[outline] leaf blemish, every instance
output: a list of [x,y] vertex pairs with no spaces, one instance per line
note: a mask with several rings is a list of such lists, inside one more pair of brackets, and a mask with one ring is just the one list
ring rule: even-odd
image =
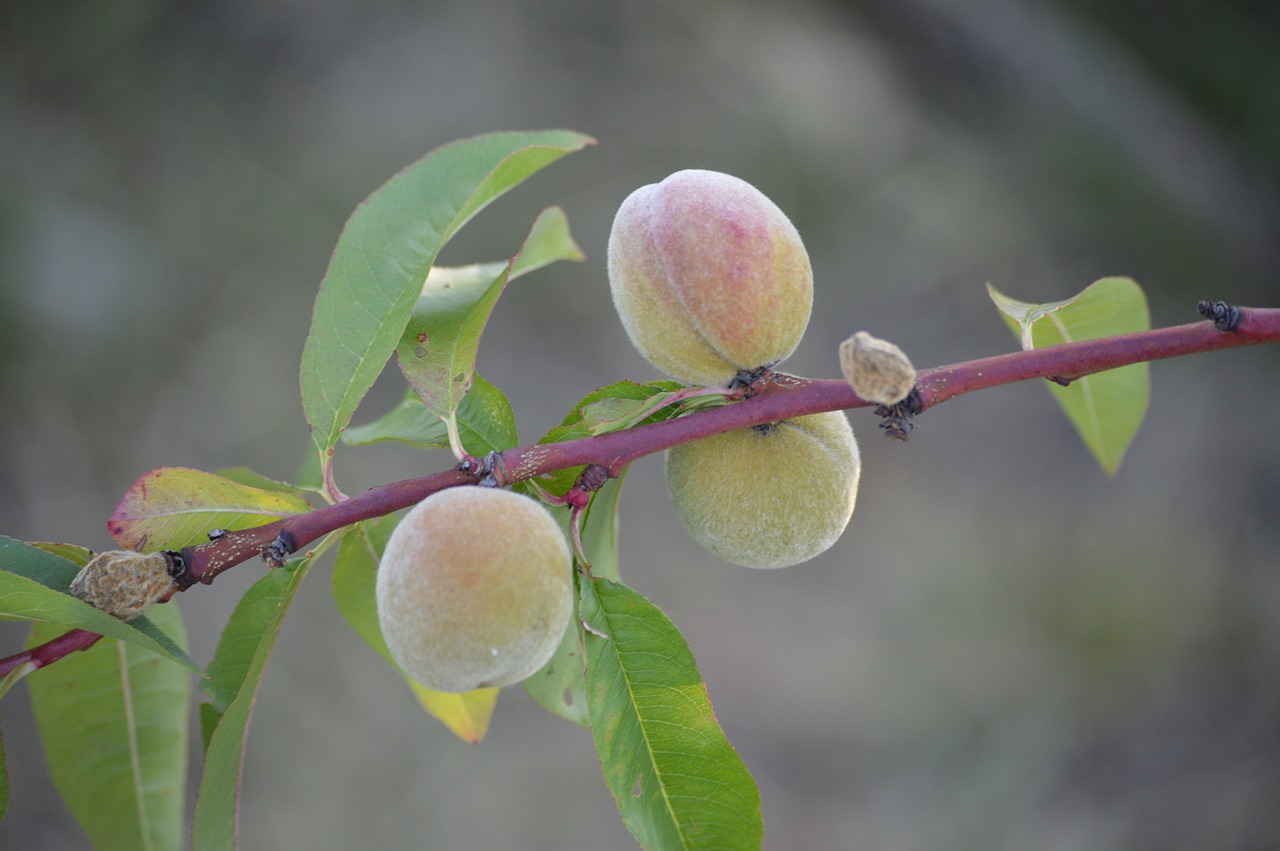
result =
[[635,797],[640,797],[642,793],[642,786],[643,772],[637,776],[637,777],[632,790],[632,795]]

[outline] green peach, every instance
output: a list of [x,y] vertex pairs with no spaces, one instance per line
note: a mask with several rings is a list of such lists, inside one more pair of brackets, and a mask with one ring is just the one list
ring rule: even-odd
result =
[[642,355],[661,371],[689,385],[724,386],[740,371],[776,364],[794,351],[806,329],[812,306],[812,269],[798,232],[783,212],[759,190],[739,178],[713,171],[684,169],[657,183],[639,188],[624,200],[614,219],[608,246],[608,270],[614,304],[630,339]]
[[716,435],[674,447],[667,453],[666,480],[675,512],[691,536],[705,548],[732,563],[755,568],[780,568],[809,560],[831,547],[847,526],[854,508],[860,473],[860,454],[845,413],[833,411]]
[[433,494],[411,509],[389,537],[377,574],[375,593],[382,632],[392,656],[408,676],[436,692],[462,692],[520,682],[544,665],[559,646],[573,608],[571,555],[559,526],[543,506],[530,498],[500,489],[464,485]]

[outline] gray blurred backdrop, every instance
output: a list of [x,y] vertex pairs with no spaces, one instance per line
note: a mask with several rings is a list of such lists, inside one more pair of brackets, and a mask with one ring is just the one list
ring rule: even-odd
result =
[[[1156,325],[1194,321],[1197,298],[1280,306],[1280,15],[1275,4],[898,0],[754,2],[216,2],[10,2],[0,16],[0,533],[108,548],[105,519],[132,480],[155,467],[248,465],[272,477],[292,477],[308,444],[296,374],[315,291],[345,216],[387,177],[438,144],[489,130],[569,127],[596,135],[601,145],[556,164],[483,214],[446,250],[446,263],[507,256],[541,207],[563,204],[589,260],[542,271],[508,289],[484,338],[478,368],[513,399],[525,441],[534,440],[583,394],[612,380],[655,376],[626,342],[608,298],[603,251],[613,211],[630,190],[688,166],[730,171],[755,183],[792,216],[810,249],[817,280],[813,323],[789,371],[835,377],[837,343],[857,328],[897,341],[921,367],[1009,351],[1015,344],[982,290],[986,280],[1025,300],[1063,299],[1103,275],[1130,274],[1146,287]],[[907,445],[882,440],[869,412],[852,412],[865,460],[858,510],[843,540],[822,558],[790,570],[757,573],[718,562],[687,539],[668,506],[658,458],[636,464],[623,495],[623,576],[674,617],[695,652],[722,724],[761,786],[768,849],[1260,849],[1280,846],[1280,350],[1272,346],[1154,364],[1148,418],[1114,481],[1101,473],[1042,388],[1030,383],[963,397],[928,413]],[[518,689],[505,691],[486,742],[467,747],[421,713],[407,690],[337,616],[322,563],[288,617],[256,709],[247,760],[241,833],[245,848],[623,849],[633,847],[604,786],[588,732],[547,715]],[[50,786],[21,687],[1,707],[14,794],[0,848],[82,848],[84,840]],[[196,660],[207,662],[236,599],[264,568],[251,562],[181,599]],[[379,447],[340,451],[336,470],[347,492],[448,465],[448,456]],[[399,398],[395,380],[380,381],[356,419],[367,422]],[[10,624],[0,634],[11,653],[24,631]]]

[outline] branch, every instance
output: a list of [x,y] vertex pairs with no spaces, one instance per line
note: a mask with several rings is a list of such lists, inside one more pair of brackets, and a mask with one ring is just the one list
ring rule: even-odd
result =
[[[215,540],[182,550],[185,572],[178,579],[180,588],[209,583],[224,570],[258,555],[274,564],[326,534],[358,521],[377,517],[411,506],[443,488],[479,483],[508,485],[574,466],[597,465],[614,475],[638,458],[714,434],[825,411],[866,407],[875,404],[859,398],[845,381],[808,379],[778,374],[758,394],[744,401],[637,428],[559,443],[531,445],[495,453],[480,470],[456,469],[376,487],[358,496],[259,527],[227,532]],[[1214,320],[1012,353],[923,370],[917,375],[913,414],[968,392],[1039,378],[1067,381],[1123,366],[1191,354],[1280,341],[1280,308],[1234,308],[1217,303],[1201,308]],[[0,676],[39,654],[55,642],[0,661]],[[43,665],[60,657],[48,651],[38,657]],[[81,639],[60,655],[89,646]],[[63,641],[82,631],[75,631],[54,641]]]

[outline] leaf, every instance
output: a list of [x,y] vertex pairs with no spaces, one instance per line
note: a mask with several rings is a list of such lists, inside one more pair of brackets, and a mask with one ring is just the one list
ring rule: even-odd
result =
[[[642,383],[627,380],[615,383],[593,391],[582,398],[558,425],[549,430],[539,443],[558,443],[587,437],[606,432],[673,418],[694,407],[723,405],[725,401],[723,395],[706,395],[687,398],[677,405],[669,405],[670,400],[688,389],[678,382],[665,380]],[[541,486],[554,495],[561,495],[573,485],[583,468],[579,466],[552,472],[548,477],[538,480]]]
[[0,618],[34,621],[56,625],[60,633],[75,627],[119,639],[160,654],[192,670],[200,670],[183,649],[145,615],[124,622],[107,614],[68,594],[68,587],[80,569],[78,564],[39,548],[0,535]]
[[343,536],[332,577],[332,586],[335,602],[347,623],[403,677],[422,707],[461,739],[476,744],[485,736],[496,703],[499,689],[494,688],[480,689],[460,694],[437,692],[422,686],[403,673],[388,650],[380,629],[375,593],[377,567],[388,538],[396,523],[395,516],[356,524]]
[[507,263],[456,267],[432,267],[396,350],[401,371],[428,411],[450,424],[460,402],[470,389],[479,341],[496,301],[510,279],[559,259],[581,259],[582,253],[569,235],[562,210],[551,208],[539,215],[518,254]]
[[[585,726],[589,723],[585,693],[585,667],[583,659],[582,629],[577,616],[575,600],[575,614],[557,651],[545,666],[523,682],[524,689],[535,701],[554,714],[571,722]],[[627,468],[624,468],[617,478],[611,479],[595,493],[583,520],[582,536],[585,553],[590,562],[593,576],[617,580],[618,576],[617,536],[618,532],[618,503]],[[570,511],[558,510],[553,513],[567,539],[569,534]]]
[[319,456],[326,459],[360,402],[395,349],[437,255],[449,238],[481,209],[537,171],[568,154],[595,142],[589,137],[569,131],[497,133],[454,142],[433,151],[388,181],[357,207],[345,225],[318,294],[301,364],[301,389],[304,409]]
[[[66,804],[96,849],[182,849],[185,835],[184,813],[190,680],[188,671],[148,651],[116,640],[105,639],[86,651],[72,654],[31,676],[28,681],[34,711],[51,776]],[[180,613],[175,605],[158,608],[152,616],[180,645],[186,642]],[[58,627],[39,623],[32,628],[29,647],[57,637]]]
[[[554,443],[583,438],[606,432],[619,430],[644,422],[654,422],[673,418],[684,411],[680,407],[655,409],[686,387],[675,381],[661,380],[643,383],[622,381],[595,390],[583,397],[565,417],[561,424],[551,429],[539,443]],[[647,414],[638,421],[633,416],[647,410]]]
[[310,503],[311,496],[319,492],[319,488],[305,487],[269,478],[247,467],[239,466],[218,470],[215,475],[242,485],[266,491],[276,491],[292,495],[306,502]]
[[358,635],[393,666],[397,665],[391,656],[381,632],[375,597],[376,573],[380,557],[388,539],[398,522],[396,516],[388,516],[355,524],[345,533],[341,541],[331,579],[331,586],[335,602],[341,614]]
[[656,849],[759,848],[763,832],[758,789],[716,721],[708,695],[685,641],[670,620],[648,600],[625,586],[608,580],[584,578],[580,585],[581,615],[594,631],[584,635],[587,664],[587,692],[592,731],[607,783],[626,825],[642,847]]
[[216,528],[234,530],[264,525],[284,517],[309,511],[312,507],[305,499],[292,493],[247,486],[223,477],[193,469],[174,467],[155,470],[133,482],[109,519],[108,531],[123,548],[145,552],[181,549],[194,543],[207,541],[207,533]]
[[202,689],[213,698],[213,711],[201,709],[202,728],[210,728],[192,830],[194,850],[229,849],[237,847],[240,781],[249,722],[268,659],[289,606],[313,561],[305,557],[266,574],[253,585],[241,599],[224,630]]
[[29,546],[37,548],[65,559],[72,562],[79,567],[82,567],[90,561],[94,554],[90,549],[77,545],[62,543],[40,542],[29,542]]
[[[514,411],[504,394],[478,374],[474,374],[473,386],[462,399],[457,412],[457,423],[463,448],[475,457],[482,457],[492,451],[511,448],[519,445]],[[425,407],[410,388],[397,407],[372,423],[347,429],[342,440],[349,445],[364,445],[390,441],[400,442],[421,448],[449,448],[449,441],[445,423]]]
[[[1151,325],[1147,301],[1139,285],[1127,277],[1102,278],[1071,299],[1040,305],[1013,300],[987,285],[990,296],[1025,349],[1041,349],[1053,345],[1149,330]],[[1073,379],[1067,387],[1051,382],[1048,388],[1108,477],[1115,474],[1145,415],[1150,395],[1149,364],[1141,363]]]
[[405,676],[406,681],[417,699],[426,712],[437,719],[459,738],[470,744],[480,743],[486,734],[498,699],[499,688],[483,688],[461,693],[448,693],[434,691]]

